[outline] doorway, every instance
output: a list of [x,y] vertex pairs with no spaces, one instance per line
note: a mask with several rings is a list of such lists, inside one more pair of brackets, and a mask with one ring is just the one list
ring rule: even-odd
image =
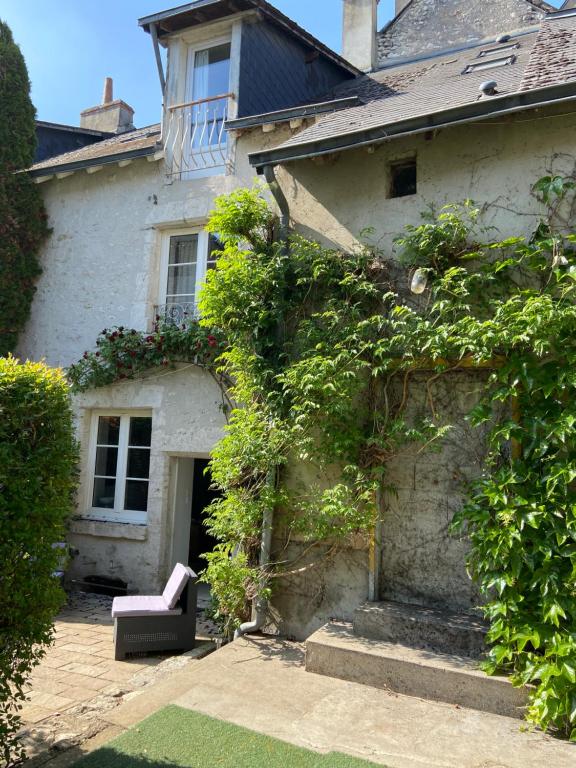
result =
[[208,532],[205,525],[208,514],[207,509],[212,501],[219,497],[219,493],[210,487],[212,482],[208,467],[209,459],[205,458],[176,458],[173,473],[173,501],[174,517],[171,562],[172,567],[179,562],[189,566],[197,573],[206,568],[207,562],[200,556],[213,550],[217,542]]
[[219,492],[211,488],[212,481],[210,472],[208,468],[209,460],[205,459],[194,459],[192,500],[191,505],[191,521],[188,552],[188,565],[197,573],[208,565],[201,555],[213,550],[217,542],[215,538],[209,534],[205,525],[207,514],[207,509],[212,502],[220,496]]

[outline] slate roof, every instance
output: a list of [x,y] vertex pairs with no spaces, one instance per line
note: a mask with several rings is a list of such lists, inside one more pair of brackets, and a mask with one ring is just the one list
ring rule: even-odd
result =
[[571,81],[576,79],[576,16],[573,11],[568,15],[557,14],[546,19],[542,23],[540,32],[533,48],[531,57],[524,74],[520,89],[528,90]]
[[[508,42],[500,44],[488,40],[457,51],[434,54],[424,59],[385,68],[340,85],[332,95],[333,99],[359,95],[364,104],[323,115],[313,124],[298,133],[269,153],[280,152],[286,160],[290,153],[282,150],[293,150],[293,155],[303,154],[305,148],[340,137],[350,137],[349,145],[354,145],[355,135],[370,129],[384,128],[409,119],[437,115],[445,111],[524,91],[576,81],[576,10],[550,14],[538,28],[515,33]],[[509,57],[514,59],[503,66],[465,73],[467,66]],[[497,81],[496,97],[482,96],[479,85],[490,80]],[[260,166],[267,152],[253,154]],[[480,54],[488,49],[496,49],[494,53]],[[515,44],[519,47],[511,50],[506,47]]]
[[40,176],[63,171],[69,168],[82,167],[103,163],[112,162],[132,156],[144,156],[156,152],[161,126],[157,124],[123,133],[85,147],[50,158],[42,162],[34,164],[31,169],[32,175]]

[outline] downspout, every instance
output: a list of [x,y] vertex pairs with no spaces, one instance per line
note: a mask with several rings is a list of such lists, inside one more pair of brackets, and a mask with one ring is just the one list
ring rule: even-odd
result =
[[[253,606],[253,620],[242,624],[235,632],[234,637],[235,640],[244,635],[250,633],[258,632],[265,624],[268,608],[268,600],[258,596],[254,601]],[[271,560],[272,538],[274,511],[272,507],[268,507],[264,512],[262,526],[262,537],[260,557],[260,567],[263,573]],[[276,482],[276,469],[271,469],[268,474],[267,483],[269,486],[274,486]]]
[[287,249],[288,238],[290,219],[290,211],[288,202],[278,182],[275,172],[274,166],[270,165],[266,165],[263,169],[263,174],[280,211],[280,226],[278,240],[284,244],[285,249]]
[[[263,168],[263,173],[281,213],[278,239],[283,245],[286,254],[288,251],[288,240],[290,217],[289,204],[277,180],[273,166],[268,165]],[[264,511],[262,526],[262,538],[260,556],[260,566],[262,573],[269,565],[271,560],[272,540],[274,517],[274,507],[269,507]],[[249,633],[259,632],[265,624],[268,610],[268,600],[258,596],[254,601],[253,608],[253,620],[242,624],[235,632],[234,636],[235,640]],[[273,468],[268,472],[267,483],[270,490],[275,487],[277,479],[277,468]]]

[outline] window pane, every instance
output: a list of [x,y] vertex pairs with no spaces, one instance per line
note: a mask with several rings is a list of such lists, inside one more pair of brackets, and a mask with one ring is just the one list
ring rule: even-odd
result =
[[181,266],[170,266],[168,272],[167,295],[189,295],[194,293],[196,280],[196,264]]
[[194,100],[222,95],[228,93],[230,77],[230,43],[212,47],[196,52],[194,62]]
[[152,421],[151,417],[132,417],[130,421],[129,446],[142,446],[149,447],[151,444],[151,439]]
[[170,247],[169,264],[178,264],[196,262],[197,256],[198,235],[184,235],[182,236],[174,236],[170,238]]
[[113,509],[114,505],[116,481],[115,479],[101,478],[95,478],[92,506],[98,508]]
[[120,417],[109,417],[99,416],[98,427],[97,445],[118,445],[119,441],[120,423]]
[[216,261],[218,257],[220,252],[224,249],[224,245],[216,234],[209,234],[209,241],[207,261],[207,269],[213,269],[216,265]]
[[126,480],[126,488],[124,509],[130,511],[147,511],[148,487],[148,481],[130,480]]
[[148,479],[149,475],[150,455],[150,450],[145,448],[132,448],[128,450],[128,459],[126,476],[132,478],[143,478]]
[[115,477],[117,473],[117,465],[118,449],[110,447],[98,447],[96,452],[95,475],[100,476]]

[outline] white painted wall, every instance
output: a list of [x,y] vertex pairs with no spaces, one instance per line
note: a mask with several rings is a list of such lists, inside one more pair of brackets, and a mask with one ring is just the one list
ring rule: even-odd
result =
[[[141,159],[123,168],[113,165],[91,175],[82,170],[69,177],[47,181],[41,185],[52,231],[41,256],[43,269],[28,325],[20,341],[19,357],[34,360],[45,359],[50,365],[66,367],[80,359],[85,350],[94,350],[97,336],[106,327],[122,325],[144,331],[150,328],[161,295],[160,282],[161,241],[171,230],[204,226],[217,196],[254,183],[255,173],[246,160],[237,156],[236,175],[223,175],[178,182],[166,175],[164,164]],[[128,582],[130,590],[144,592],[160,590],[172,563],[175,456],[208,456],[223,433],[224,417],[220,390],[210,375],[193,366],[174,371],[153,372],[145,379],[94,390],[74,399],[82,451],[78,517],[72,524],[71,541],[81,551],[70,570],[75,579],[92,574],[116,576]],[[89,426],[94,410],[152,409],[153,425],[149,509],[146,525],[131,525],[82,519],[89,509],[88,489],[93,468],[88,464]]]

